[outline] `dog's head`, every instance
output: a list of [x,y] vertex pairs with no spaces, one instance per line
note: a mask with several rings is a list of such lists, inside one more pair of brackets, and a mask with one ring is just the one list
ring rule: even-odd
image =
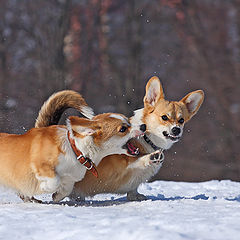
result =
[[158,77],[152,77],[148,82],[146,86],[146,94],[144,98],[144,107],[142,119],[143,123],[145,123],[147,127],[146,133],[153,142],[160,147],[164,149],[168,149],[176,142],[181,138],[183,131],[184,124],[190,120],[198,111],[204,99],[204,94],[202,90],[194,91],[188,94],[183,98],[179,101],[169,101],[165,99],[163,90],[162,86]]
[[103,114],[100,114],[91,119],[82,118],[74,116],[68,117],[67,124],[70,135],[73,138],[80,149],[84,146],[87,151],[94,151],[96,150],[105,156],[112,154],[124,154],[134,156],[138,154],[137,149],[133,148],[128,149],[127,147],[130,139],[143,135],[143,131],[140,128],[141,122],[138,126],[130,124],[128,118],[123,115],[114,113],[107,113]]

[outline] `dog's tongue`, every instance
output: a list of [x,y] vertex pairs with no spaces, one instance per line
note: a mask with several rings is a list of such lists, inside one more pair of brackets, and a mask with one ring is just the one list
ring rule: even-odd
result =
[[139,153],[139,149],[134,146],[134,145],[129,142],[128,144],[127,142],[128,152],[132,155],[138,155]]

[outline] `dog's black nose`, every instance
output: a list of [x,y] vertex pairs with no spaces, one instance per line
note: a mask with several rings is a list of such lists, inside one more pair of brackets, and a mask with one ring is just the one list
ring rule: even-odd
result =
[[146,130],[146,124],[142,124],[141,126],[140,124],[140,130],[143,132],[147,131]]
[[171,131],[173,132],[171,133],[175,136],[177,136],[181,133],[181,129],[178,127],[173,127]]

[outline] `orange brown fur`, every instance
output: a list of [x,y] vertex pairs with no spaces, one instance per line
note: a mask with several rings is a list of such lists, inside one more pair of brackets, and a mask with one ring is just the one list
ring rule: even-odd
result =
[[99,176],[96,180],[87,172],[83,180],[76,183],[75,184],[72,196],[75,198],[80,197],[93,196],[97,194],[104,193],[116,193],[123,194],[127,192],[118,191],[122,185],[127,184],[132,176],[132,174],[136,173],[134,169],[128,169],[128,166],[132,163],[136,161],[136,157],[131,157],[124,155],[111,155],[104,158],[97,167],[98,172]]
[[[127,168],[130,164],[136,161],[136,157],[132,157],[124,155],[120,155],[114,154],[116,155],[110,155],[102,159],[101,163],[97,167],[99,175],[97,179],[92,178],[91,174],[87,172],[83,180],[75,183],[73,196],[78,197],[82,195],[83,199],[86,196],[93,196],[100,193],[119,193],[123,194],[126,192],[118,192],[122,185],[127,184],[133,173],[137,174],[135,169]],[[141,153],[138,157],[142,156],[148,153],[145,150],[137,140],[138,139],[131,139],[131,141],[135,146],[140,148],[140,153]]]

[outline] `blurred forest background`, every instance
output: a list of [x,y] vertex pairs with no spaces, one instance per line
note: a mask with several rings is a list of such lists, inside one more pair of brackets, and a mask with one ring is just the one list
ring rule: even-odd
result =
[[212,179],[225,179],[240,180],[240,59],[240,0],[73,0],[0,0],[0,130],[5,132],[22,133],[33,126],[39,110],[44,101],[54,92],[64,89],[72,89],[81,93],[96,113],[111,111],[121,112],[131,117],[133,109],[142,108],[146,82],[153,75],[159,76],[164,87],[166,98],[170,100],[179,100],[190,91],[201,89],[205,90],[206,98],[198,114],[186,125],[183,139],[166,153],[164,165],[156,178],[169,180],[202,181]]

